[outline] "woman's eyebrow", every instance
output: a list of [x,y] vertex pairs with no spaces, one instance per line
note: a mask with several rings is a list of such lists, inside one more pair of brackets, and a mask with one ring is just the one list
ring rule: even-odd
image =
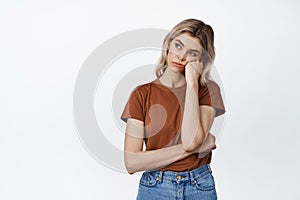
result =
[[177,41],[183,46],[185,45],[178,39],[174,40]]
[[[185,45],[178,39],[174,40],[178,42],[182,45],[183,46]],[[199,53],[201,53],[199,51],[195,49],[190,49]]]

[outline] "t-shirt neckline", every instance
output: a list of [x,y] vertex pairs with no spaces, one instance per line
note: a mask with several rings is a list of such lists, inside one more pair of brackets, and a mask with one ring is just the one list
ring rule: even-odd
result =
[[155,85],[161,89],[162,89],[167,92],[177,92],[182,91],[186,89],[186,85],[188,84],[185,83],[182,85],[181,86],[172,88],[173,87],[169,87],[163,84],[159,79],[159,78],[155,79],[153,82]]

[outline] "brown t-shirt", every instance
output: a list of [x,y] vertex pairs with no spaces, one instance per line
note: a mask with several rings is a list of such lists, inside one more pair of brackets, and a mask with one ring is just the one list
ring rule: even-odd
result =
[[[132,118],[143,121],[145,126],[144,139],[146,146],[146,150],[154,150],[182,143],[180,133],[181,125],[183,113],[186,89],[186,83],[180,87],[170,88],[162,84],[159,79],[155,79],[154,81],[144,84],[138,86],[132,91],[123,111],[121,118],[123,121],[127,122],[127,118]],[[209,81],[205,87],[199,87],[199,105],[208,105],[214,107],[216,110],[216,117],[225,113],[225,110],[219,87],[214,81]],[[168,170],[177,171],[185,171],[192,170],[205,164],[211,162],[212,151],[203,158],[199,158],[197,153],[191,155],[162,168],[160,170],[164,171]]]

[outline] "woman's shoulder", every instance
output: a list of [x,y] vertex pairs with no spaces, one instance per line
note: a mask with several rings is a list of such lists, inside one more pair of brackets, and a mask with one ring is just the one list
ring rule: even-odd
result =
[[153,80],[151,81],[137,85],[134,89],[134,91],[144,92],[148,92],[149,91],[151,86],[156,83],[154,82],[157,80]]
[[205,85],[200,86],[206,88],[211,89],[220,89],[220,87],[218,83],[216,81],[212,80],[207,80]]

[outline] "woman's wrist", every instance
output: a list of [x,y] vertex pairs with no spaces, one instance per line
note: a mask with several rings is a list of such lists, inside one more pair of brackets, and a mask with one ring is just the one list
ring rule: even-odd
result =
[[187,81],[186,79],[187,85],[188,86],[193,87],[197,86],[198,88],[198,79],[188,79]]

